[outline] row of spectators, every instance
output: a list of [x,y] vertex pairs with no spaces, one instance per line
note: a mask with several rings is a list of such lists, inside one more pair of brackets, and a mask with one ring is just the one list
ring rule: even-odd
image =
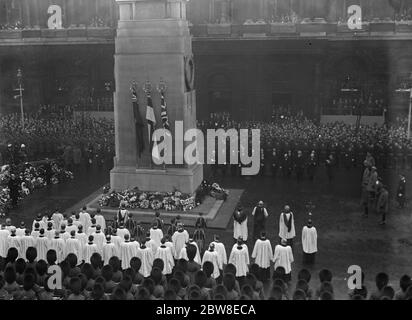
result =
[[[65,158],[64,154],[68,147],[82,150],[80,158],[87,159],[88,163],[98,153],[101,158],[109,159],[113,157],[114,143],[114,124],[112,120],[102,119],[95,119],[90,117],[84,116],[76,118],[72,117],[51,117],[48,112],[46,117],[42,117],[35,115],[26,117],[24,129],[22,128],[20,120],[20,115],[15,114],[5,115],[0,118],[0,164],[17,164],[23,162],[41,160],[47,158],[56,158],[63,157],[65,161],[73,164],[74,160],[71,151],[69,157]],[[24,147],[24,154],[20,153],[22,144]]]
[[364,101],[362,98],[357,98],[339,97],[334,99],[333,98],[331,105],[324,109],[324,114],[333,115],[355,115],[378,116],[382,116],[388,108],[383,98],[378,99],[370,97]]
[[[97,16],[93,16],[89,21],[88,23],[74,24],[70,24],[72,25],[65,26],[65,28],[87,28],[85,27],[94,28],[105,28],[109,27],[111,28],[115,27],[115,26],[112,21],[108,21],[105,19],[101,17]],[[3,30],[14,30],[35,29],[40,29],[40,26],[30,26],[26,25],[20,20],[13,21],[15,22],[0,23],[0,31]],[[42,27],[46,28],[47,26],[45,25]],[[44,21],[47,22],[47,20]]]

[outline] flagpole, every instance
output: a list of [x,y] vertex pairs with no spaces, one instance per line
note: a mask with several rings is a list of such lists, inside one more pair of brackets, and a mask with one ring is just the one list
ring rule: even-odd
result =
[[[161,96],[161,109],[162,107],[161,113],[161,117],[164,130],[169,129],[168,126],[169,126],[168,121],[166,110],[166,106],[165,95],[167,88],[166,84],[163,79],[162,77],[160,80],[159,86],[158,84],[157,89]],[[167,148],[167,143],[165,143],[164,151],[166,156],[168,151]],[[166,164],[164,161],[163,166],[163,170],[166,170]]]

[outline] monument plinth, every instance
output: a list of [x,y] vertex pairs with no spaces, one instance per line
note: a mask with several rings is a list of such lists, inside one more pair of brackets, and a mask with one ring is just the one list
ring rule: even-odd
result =
[[[144,191],[170,192],[176,189],[184,193],[193,193],[203,180],[203,167],[199,165],[169,165],[162,167],[154,166],[149,141],[149,131],[147,127],[146,112],[147,100],[146,94],[142,89],[145,84],[151,83],[151,96],[157,124],[155,128],[162,128],[161,111],[161,97],[156,88],[161,80],[168,86],[165,95],[171,134],[174,135],[175,121],[183,121],[184,130],[196,127],[196,97],[193,85],[194,69],[191,39],[186,13],[186,0],[116,0],[119,6],[120,17],[115,42],[115,72],[116,90],[114,94],[115,113],[115,135],[116,151],[115,164],[111,174],[111,190],[122,190],[136,187]],[[134,112],[131,97],[131,85],[136,82],[138,110],[144,125],[142,132],[145,147],[143,152],[139,155]],[[176,148],[173,153],[182,152]]]

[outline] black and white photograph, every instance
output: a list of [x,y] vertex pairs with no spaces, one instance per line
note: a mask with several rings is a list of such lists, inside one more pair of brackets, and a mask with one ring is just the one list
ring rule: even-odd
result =
[[189,318],[200,316],[264,316],[260,303],[275,300],[412,300],[412,204],[408,203],[412,190],[412,0],[0,0],[0,300],[103,301],[113,300],[134,301],[131,307],[150,300],[143,311],[153,316]]

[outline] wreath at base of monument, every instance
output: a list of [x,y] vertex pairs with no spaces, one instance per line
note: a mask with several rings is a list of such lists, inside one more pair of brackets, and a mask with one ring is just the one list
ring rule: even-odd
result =
[[100,207],[119,208],[122,204],[128,209],[158,210],[173,211],[180,211],[184,212],[192,210],[199,206],[208,195],[218,200],[226,200],[229,192],[222,188],[216,183],[210,184],[204,180],[194,195],[184,194],[177,190],[168,193],[156,192],[143,192],[137,188],[125,190],[120,192],[116,191],[107,192],[107,187],[105,187],[104,192],[98,203]]

